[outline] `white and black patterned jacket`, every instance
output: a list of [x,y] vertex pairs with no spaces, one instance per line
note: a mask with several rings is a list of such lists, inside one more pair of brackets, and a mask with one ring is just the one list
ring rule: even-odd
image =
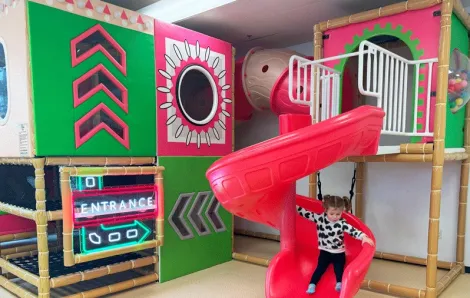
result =
[[345,251],[344,242],[344,233],[347,233],[356,239],[360,240],[364,237],[364,233],[358,230],[347,223],[345,219],[342,218],[336,222],[330,222],[327,218],[326,213],[318,214],[309,211],[304,208],[297,206],[297,211],[299,215],[307,219],[316,223],[317,227],[318,243],[319,249],[333,253],[341,253]]

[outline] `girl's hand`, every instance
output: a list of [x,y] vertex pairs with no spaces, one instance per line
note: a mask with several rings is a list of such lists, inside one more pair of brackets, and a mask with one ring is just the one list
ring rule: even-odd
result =
[[375,245],[373,240],[368,237],[369,236],[364,235],[363,239],[362,240],[362,244],[367,243],[371,245],[372,246],[374,246]]

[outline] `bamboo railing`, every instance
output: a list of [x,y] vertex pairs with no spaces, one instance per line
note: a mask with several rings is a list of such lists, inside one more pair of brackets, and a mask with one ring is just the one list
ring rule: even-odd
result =
[[66,296],[68,298],[72,298],[95,297],[99,297],[130,289],[157,281],[159,277],[157,273],[153,273],[148,275],[121,282],[91,290],[79,293],[74,295]]
[[[0,242],[10,241],[37,237],[37,243],[7,248],[1,250],[0,267],[9,272],[4,276],[0,276],[0,285],[20,297],[29,297],[50,298],[50,289],[69,285],[129,270],[140,270],[148,266],[153,266],[152,271],[157,271],[158,265],[158,246],[163,245],[164,211],[163,198],[164,194],[163,185],[163,167],[140,165],[154,162],[154,158],[59,158],[43,159],[45,158],[15,159],[0,159],[0,163],[16,165],[33,166],[35,171],[35,192],[36,210],[27,209],[0,202],[0,210],[36,221],[36,232],[26,232],[0,236]],[[70,191],[70,175],[154,175],[154,180],[158,188],[157,196],[159,211],[155,220],[155,240],[147,241],[132,247],[121,248],[106,252],[93,253],[86,255],[73,255],[72,238],[73,229],[68,231],[65,223],[72,208],[54,211],[46,211],[46,205],[44,168],[47,162],[48,166],[63,163],[73,166],[62,168],[60,182],[66,199]],[[72,264],[85,262],[146,249],[155,249],[152,255],[119,263],[62,276],[51,278],[49,274],[49,253],[61,251],[63,245],[64,263],[68,256],[72,258]],[[113,293],[158,280],[158,275],[155,273],[149,274],[148,275],[78,294],[81,297],[86,297]],[[37,257],[39,270],[38,276],[8,261],[22,257]],[[38,296],[34,295],[13,283],[8,278],[18,277],[30,284],[38,287]],[[117,165],[114,167],[74,167],[78,165],[87,165],[95,161],[100,165]],[[58,242],[48,242],[48,232],[57,233]],[[48,225],[49,221],[56,221],[55,231]],[[134,165],[126,167],[126,163],[131,163]],[[59,230],[63,230],[62,237]]]

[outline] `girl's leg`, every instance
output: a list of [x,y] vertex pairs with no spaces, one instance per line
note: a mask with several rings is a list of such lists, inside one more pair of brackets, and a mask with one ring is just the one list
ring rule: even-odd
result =
[[312,284],[316,285],[319,281],[322,276],[325,272],[329,265],[331,261],[331,253],[321,250],[320,249],[320,254],[319,254],[317,266],[311,278],[310,284]]
[[342,283],[341,285],[344,269],[346,261],[346,257],[345,253],[341,253],[337,254],[332,254],[332,262],[333,264],[336,277],[336,290],[340,292]]

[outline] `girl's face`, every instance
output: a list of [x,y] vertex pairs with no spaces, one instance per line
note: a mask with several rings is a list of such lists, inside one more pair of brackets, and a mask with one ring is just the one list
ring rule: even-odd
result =
[[343,208],[335,208],[329,207],[326,211],[326,213],[327,217],[330,222],[334,222],[338,221],[341,217],[344,210]]

